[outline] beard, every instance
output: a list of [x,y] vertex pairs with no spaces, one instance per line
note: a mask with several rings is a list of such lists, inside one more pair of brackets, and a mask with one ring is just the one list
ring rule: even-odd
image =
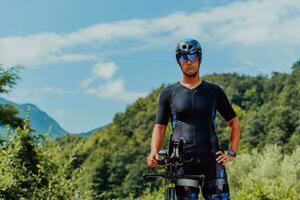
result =
[[183,67],[180,67],[183,73],[184,74],[189,77],[192,78],[193,78],[197,76],[199,71],[199,67],[198,66],[197,71],[191,74],[186,73],[182,68]]

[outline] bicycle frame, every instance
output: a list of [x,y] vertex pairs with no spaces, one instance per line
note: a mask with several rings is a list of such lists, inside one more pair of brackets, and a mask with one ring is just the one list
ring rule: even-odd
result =
[[169,151],[167,152],[164,150],[160,151],[159,155],[163,156],[163,160],[158,160],[158,164],[164,168],[165,168],[165,173],[163,174],[143,174],[143,176],[144,180],[148,178],[155,178],[160,177],[165,179],[165,200],[175,200],[176,198],[176,190],[175,192],[176,183],[177,179],[191,179],[200,180],[203,184],[204,182],[204,175],[181,175],[177,172],[179,168],[183,166],[182,157],[182,149],[183,141],[182,137],[179,141],[172,141],[172,137],[171,135],[170,142]]

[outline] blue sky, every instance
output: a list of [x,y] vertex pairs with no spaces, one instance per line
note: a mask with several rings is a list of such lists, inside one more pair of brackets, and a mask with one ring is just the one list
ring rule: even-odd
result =
[[109,123],[117,112],[124,111],[127,105],[133,102],[139,97],[147,95],[150,91],[164,83],[171,83],[180,80],[181,73],[175,61],[174,50],[177,42],[182,38],[193,37],[199,40],[203,48],[203,62],[201,66],[201,75],[213,73],[232,72],[251,75],[264,74],[269,74],[273,71],[290,72],[290,66],[299,59],[300,45],[300,4],[298,0],[284,1],[275,0],[253,1],[198,0],[184,1],[174,0],[158,1],[122,0],[99,1],[59,0],[45,1],[33,1],[1,0],[0,5],[0,61],[5,67],[9,67],[20,64],[26,67],[20,74],[21,79],[10,94],[2,97],[18,103],[32,103],[36,105],[55,119],[67,130],[75,133],[84,132]]

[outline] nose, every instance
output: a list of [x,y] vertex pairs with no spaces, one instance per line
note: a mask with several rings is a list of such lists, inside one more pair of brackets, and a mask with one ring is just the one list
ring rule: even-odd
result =
[[187,59],[187,64],[191,64],[193,62],[189,60],[191,59]]

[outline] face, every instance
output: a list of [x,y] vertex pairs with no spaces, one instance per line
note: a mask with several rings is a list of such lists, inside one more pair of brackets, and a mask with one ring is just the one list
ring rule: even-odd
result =
[[[186,57],[185,58],[187,59],[179,59],[178,65],[179,64],[184,75],[188,76],[189,77],[194,77],[198,75],[200,64],[199,58],[197,56],[197,59],[190,59]],[[195,61],[192,61],[193,60]]]

